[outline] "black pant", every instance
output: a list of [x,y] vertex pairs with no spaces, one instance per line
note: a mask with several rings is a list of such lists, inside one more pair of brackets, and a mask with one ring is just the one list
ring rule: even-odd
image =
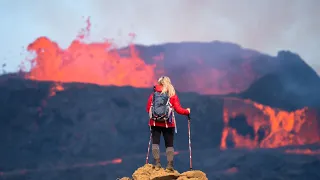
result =
[[170,128],[154,126],[151,126],[152,138],[152,144],[160,144],[160,140],[161,134],[162,132],[164,139],[165,143],[165,147],[173,147],[174,135],[175,128]]

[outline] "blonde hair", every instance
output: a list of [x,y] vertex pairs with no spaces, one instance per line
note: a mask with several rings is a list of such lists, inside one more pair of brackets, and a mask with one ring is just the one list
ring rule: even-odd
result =
[[169,97],[171,97],[175,95],[176,94],[175,89],[172,84],[170,78],[166,76],[163,76],[158,79],[158,84],[162,86],[162,92],[160,93],[168,93]]

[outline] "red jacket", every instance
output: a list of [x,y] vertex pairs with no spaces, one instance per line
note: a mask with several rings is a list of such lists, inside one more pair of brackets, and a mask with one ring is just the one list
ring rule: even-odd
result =
[[[179,96],[175,95],[170,98],[170,102],[175,112],[176,111],[178,114],[183,115],[189,115],[189,111],[186,109],[182,108],[178,97]],[[152,119],[150,119],[149,122],[149,126],[153,126],[168,127],[175,127],[175,119],[172,120],[172,123],[167,123],[167,124],[164,122],[156,122]],[[149,113],[150,108],[152,103],[153,93],[149,96],[148,101],[146,107],[146,111]],[[162,91],[162,86],[158,85],[155,86],[155,91],[160,92]]]

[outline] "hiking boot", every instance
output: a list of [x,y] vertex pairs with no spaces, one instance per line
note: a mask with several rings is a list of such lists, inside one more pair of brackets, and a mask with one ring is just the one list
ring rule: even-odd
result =
[[152,152],[154,160],[155,160],[154,167],[156,170],[160,170],[161,166],[160,161],[160,149],[158,144],[152,144]]
[[161,168],[161,166],[160,159],[155,159],[154,167],[156,171],[160,170]]
[[174,148],[172,147],[167,147],[166,150],[166,154],[168,163],[166,169],[166,171],[174,171],[173,165],[174,153]]
[[174,170],[173,163],[173,161],[168,161],[167,168],[166,166],[166,171],[171,172],[175,171]]

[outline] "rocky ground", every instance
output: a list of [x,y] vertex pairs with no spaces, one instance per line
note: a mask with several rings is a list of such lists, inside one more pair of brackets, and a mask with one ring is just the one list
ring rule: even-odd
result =
[[128,177],[121,178],[120,180],[168,180],[191,180],[189,179],[196,180],[207,180],[209,179],[205,176],[207,175],[201,171],[197,170],[182,172],[184,173],[179,173],[178,171],[170,172],[169,172],[162,168],[158,171],[154,169],[152,164],[147,164],[139,168],[133,173],[132,178]]

